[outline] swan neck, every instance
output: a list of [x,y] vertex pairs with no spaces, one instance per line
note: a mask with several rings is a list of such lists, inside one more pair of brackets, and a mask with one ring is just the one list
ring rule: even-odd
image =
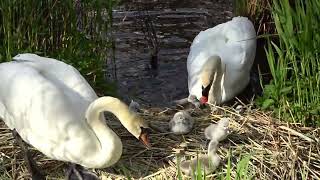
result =
[[105,96],[106,97],[101,97],[97,99],[90,104],[86,113],[86,117],[88,121],[89,124],[94,123],[94,121],[100,120],[99,116],[104,112],[110,112],[116,116],[117,118],[125,128],[129,129],[131,124],[131,122],[136,116],[136,114],[129,111],[129,109],[127,105],[118,99],[113,97]]
[[108,167],[115,163],[119,160],[122,153],[122,144],[120,138],[105,124],[105,120],[103,112],[107,111],[113,113],[127,129],[128,120],[129,122],[133,118],[126,105],[116,98],[110,97],[100,97],[91,103],[88,108],[86,112],[86,116],[88,124],[89,124],[96,135],[100,143],[100,152],[96,157],[100,159],[100,163],[94,162],[96,163],[95,168],[99,168]]
[[212,104],[220,104],[222,100],[222,93],[223,75],[224,77],[223,68],[223,64],[221,61],[220,57],[214,56],[213,56],[209,58],[209,64],[206,64],[212,69],[210,69],[212,74],[211,75],[211,85],[208,96],[208,102]]

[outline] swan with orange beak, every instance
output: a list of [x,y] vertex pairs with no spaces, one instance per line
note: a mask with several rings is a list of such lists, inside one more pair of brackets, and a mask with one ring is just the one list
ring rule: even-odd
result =
[[[250,71],[255,57],[256,49],[256,33],[252,23],[247,17],[234,17],[232,20],[201,32],[196,36],[191,46],[187,61],[188,79],[188,84],[189,94],[188,101],[198,106],[201,104],[214,104],[218,105],[232,99],[242,91],[243,91],[248,84],[250,79]],[[182,103],[186,101],[178,101]]]

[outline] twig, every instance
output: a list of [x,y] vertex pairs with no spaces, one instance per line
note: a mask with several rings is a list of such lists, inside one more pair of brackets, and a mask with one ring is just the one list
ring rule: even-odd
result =
[[314,140],[296,131],[288,127],[284,126],[279,126],[280,129],[286,130],[292,134],[293,135],[299,136],[301,138],[309,142],[314,142]]

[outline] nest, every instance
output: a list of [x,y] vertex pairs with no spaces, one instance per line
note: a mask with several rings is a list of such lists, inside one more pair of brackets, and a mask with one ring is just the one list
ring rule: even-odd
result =
[[[219,168],[212,174],[207,175],[207,178],[225,177],[227,173],[227,165],[229,161],[231,168],[231,176],[234,180],[237,175],[237,165],[242,158],[247,155],[250,157],[249,166],[249,170],[250,176],[259,179],[320,179],[320,128],[304,127],[303,125],[295,123],[284,123],[272,118],[271,114],[254,109],[249,105],[242,105],[242,108],[224,107],[215,107],[215,111],[212,111],[208,108],[204,110],[190,110],[189,112],[196,122],[192,132],[186,135],[174,135],[168,131],[168,124],[174,113],[182,109],[155,109],[144,109],[142,115],[151,125],[153,131],[150,137],[152,148],[148,150],[136,139],[125,130],[113,116],[109,117],[107,121],[108,125],[121,137],[124,147],[122,156],[119,162],[114,166],[109,168],[92,170],[96,173],[103,179],[126,179],[129,177],[132,179],[177,179],[178,173],[176,162],[177,157],[193,158],[200,154],[206,153],[207,145],[209,141],[205,139],[203,132],[210,123],[214,123],[223,117],[228,117],[231,119],[230,124],[231,134],[223,141],[219,143],[218,153],[222,160]],[[0,179],[25,179],[29,177],[28,172],[20,152],[20,148],[16,146],[10,131],[1,120],[0,127]],[[32,153],[39,166],[44,170],[47,175],[47,179],[63,179],[65,168],[67,164],[62,162],[51,160],[37,151],[33,149]],[[185,175],[182,179],[189,178]]]

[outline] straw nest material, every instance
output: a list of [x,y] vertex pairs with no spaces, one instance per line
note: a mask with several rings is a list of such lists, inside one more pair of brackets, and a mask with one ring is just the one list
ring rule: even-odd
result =
[[[177,175],[176,156],[183,157],[190,159],[205,153],[208,141],[204,135],[204,129],[211,123],[215,123],[223,117],[229,117],[231,134],[223,141],[219,143],[218,153],[222,160],[219,168],[212,174],[207,176],[209,179],[226,174],[226,169],[228,157],[230,154],[231,169],[231,175],[234,179],[236,175],[236,165],[243,155],[249,154],[251,158],[250,163],[250,171],[255,179],[301,179],[301,175],[307,177],[306,179],[320,179],[320,128],[305,127],[300,124],[292,124],[281,122],[275,119],[271,118],[271,113],[262,112],[256,109],[252,109],[252,105],[241,105],[242,109],[230,107],[217,107],[213,113],[209,108],[202,110],[188,110],[195,121],[194,128],[188,135],[175,135],[169,132],[168,123],[174,114],[179,109],[158,109],[156,108],[144,109],[142,115],[146,120],[150,122],[153,131],[150,137],[152,146],[149,150],[145,149],[141,143],[126,131],[113,117],[109,117],[107,122],[121,138],[124,145],[124,150],[120,161],[114,166],[109,168],[93,170],[103,179],[127,179],[128,176],[134,179],[176,179]],[[11,133],[1,120],[0,123],[0,179],[26,179],[29,175],[19,148],[16,145]],[[67,164],[49,159],[34,149],[32,153],[40,167],[48,174],[47,179],[63,179],[64,175],[64,169]]]

